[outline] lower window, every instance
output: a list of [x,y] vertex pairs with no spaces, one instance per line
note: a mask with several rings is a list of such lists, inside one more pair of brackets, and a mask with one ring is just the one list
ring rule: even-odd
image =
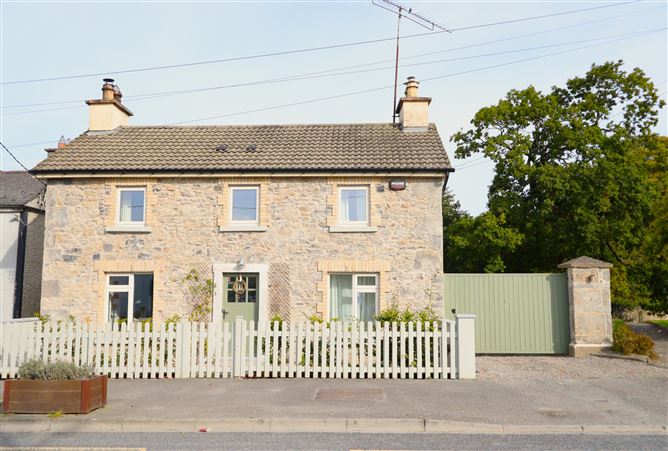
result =
[[376,274],[330,274],[330,320],[346,321],[351,320],[372,321],[377,313],[378,283],[378,278]]
[[137,273],[133,274],[107,274],[108,322],[114,322],[150,319],[152,317],[153,295],[153,274],[147,273]]

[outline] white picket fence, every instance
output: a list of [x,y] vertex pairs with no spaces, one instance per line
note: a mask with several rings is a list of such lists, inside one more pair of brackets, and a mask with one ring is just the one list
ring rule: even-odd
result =
[[158,326],[137,323],[97,327],[88,324],[58,323],[5,323],[1,324],[0,373],[1,378],[17,378],[18,367],[25,361],[36,358],[46,362],[60,360],[71,361],[79,365],[91,365],[98,374],[105,374],[112,378],[221,378],[233,377],[276,378],[423,378],[446,379],[475,377],[474,343],[465,342],[462,337],[473,339],[473,318],[467,314],[456,320],[432,323],[333,322],[329,324],[312,323],[256,323],[238,318],[232,323],[181,323]]

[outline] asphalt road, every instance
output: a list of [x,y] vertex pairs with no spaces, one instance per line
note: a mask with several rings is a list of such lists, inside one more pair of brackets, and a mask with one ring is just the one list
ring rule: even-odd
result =
[[662,450],[668,448],[668,435],[588,435],[584,434],[570,435],[510,435],[384,434],[270,433],[4,433],[0,434],[0,450],[61,451],[66,448],[70,451],[92,449],[100,451],[113,447],[114,451],[147,450],[273,450],[347,450],[370,449],[403,450],[493,449],[498,450],[534,449],[641,450]]

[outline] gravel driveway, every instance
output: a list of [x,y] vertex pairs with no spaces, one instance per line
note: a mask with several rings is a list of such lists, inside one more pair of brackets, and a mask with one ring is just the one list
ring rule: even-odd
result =
[[659,377],[668,378],[668,368],[659,364],[650,364],[638,361],[616,358],[593,356],[582,358],[574,358],[563,356],[477,356],[476,363],[478,371],[477,377],[481,380],[501,380],[510,378],[518,380],[552,380],[590,378],[655,378]]

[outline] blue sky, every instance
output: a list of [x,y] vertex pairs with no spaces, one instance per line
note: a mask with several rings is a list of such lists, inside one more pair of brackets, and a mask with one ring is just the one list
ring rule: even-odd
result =
[[[396,29],[396,16],[367,2],[112,2],[3,2],[1,8],[1,77],[3,82],[47,77],[104,72],[115,78],[125,97],[124,102],[134,113],[132,125],[166,124],[228,114],[194,124],[234,124],[390,122],[391,89],[248,114],[229,114],[392,85],[392,62],[354,69],[384,69],[332,77],[265,84],[146,99],[131,99],[136,95],[257,81],[393,59],[394,43],[390,41],[328,50],[165,70],[113,74],[118,70],[184,63],[392,37]],[[403,60],[399,71],[400,81],[412,74],[421,80],[605,42],[605,38],[667,27],[666,2],[642,1],[619,5],[609,2],[403,2],[450,29],[597,6],[616,5],[605,8],[523,22],[402,39],[400,52],[403,57],[432,52],[441,53]],[[533,85],[543,91],[587,70],[592,63],[623,59],[627,68],[640,67],[659,84],[659,92],[666,98],[667,36],[666,30],[524,62],[422,82],[421,95],[431,96],[430,119],[437,124],[452,160],[454,148],[448,137],[461,128],[466,128],[477,109],[497,102],[508,90]],[[88,112],[83,100],[100,97],[101,76],[0,86],[0,138],[29,168],[45,157],[44,147],[54,146],[61,135],[71,139],[86,130]],[[453,163],[462,169],[451,176],[449,185],[466,210],[477,214],[485,209],[487,189],[492,176],[492,163],[475,156]],[[427,31],[412,22],[402,22],[402,34],[415,34]],[[3,150],[1,164],[3,170],[19,168]],[[11,105],[69,101],[77,103],[15,108]],[[668,132],[665,107],[656,131]],[[511,51],[506,54],[468,58],[484,54]]]

